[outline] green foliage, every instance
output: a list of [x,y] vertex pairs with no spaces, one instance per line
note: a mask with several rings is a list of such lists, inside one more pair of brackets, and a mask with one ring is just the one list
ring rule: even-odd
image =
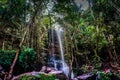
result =
[[44,17],[46,18],[43,18],[42,24],[45,25],[50,23],[50,21],[49,17]]
[[[21,52],[20,56],[19,57],[19,61],[22,66],[26,68],[24,69],[30,69],[28,68],[32,67],[33,64],[36,58],[36,54],[34,50],[35,49],[29,48],[24,48]],[[32,63],[32,64],[31,65],[31,63]]]
[[34,76],[24,76],[19,80],[36,80],[36,77]]
[[56,80],[55,76],[53,75],[49,75],[47,76],[43,74],[41,74],[37,77],[39,77],[39,79],[44,80]]
[[0,65],[6,66],[10,66],[11,65],[15,55],[16,51],[12,50],[11,51],[7,50],[0,50],[0,55],[3,55],[1,56],[0,57]]
[[[32,64],[33,66],[35,59],[36,61],[36,55],[35,51],[31,48],[24,48],[21,52],[19,56],[19,58],[16,65],[20,65],[18,66],[25,69],[22,71],[26,70],[24,71],[28,70],[28,71],[34,68],[33,67]],[[16,51],[12,50],[11,51],[7,50],[0,50],[0,55],[3,55],[1,56],[0,57],[0,65],[1,65],[6,69],[4,70],[8,70],[8,69],[11,65],[14,59]]]
[[[19,41],[16,38],[17,35],[21,35],[18,37],[22,37],[22,32],[23,32],[26,25],[25,23],[29,22],[30,19],[33,14],[33,13],[39,4],[39,3],[43,4],[39,7],[41,9],[35,18],[35,22],[34,19],[32,23],[34,26],[29,25],[31,26],[31,27],[28,34],[26,36],[25,42],[26,41],[25,45],[28,44],[28,45],[32,43],[37,52],[39,52],[48,51],[48,47],[47,30],[53,23],[53,22],[57,22],[61,24],[60,25],[64,26],[65,32],[65,39],[66,37],[65,44],[65,51],[67,54],[67,56],[73,54],[74,57],[78,55],[75,54],[79,53],[83,55],[84,57],[84,52],[88,51],[89,53],[90,51],[90,55],[96,53],[92,58],[93,63],[96,62],[96,63],[102,59],[98,56],[102,52],[102,48],[107,47],[107,49],[113,52],[112,49],[113,50],[112,46],[116,46],[115,47],[119,54],[120,44],[119,46],[120,40],[120,22],[119,7],[120,3],[119,0],[89,0],[91,5],[90,10],[85,11],[83,12],[79,12],[79,9],[74,2],[74,0],[62,0],[64,1],[58,0],[41,0],[43,1],[37,0],[0,0],[0,26],[1,30],[0,35],[1,39],[0,40],[0,47],[4,46],[5,44],[5,49],[9,49],[7,47],[10,45],[7,44],[8,42],[12,45],[9,47],[14,48],[13,45],[18,45]],[[32,67],[36,57],[35,51],[29,48],[25,48],[21,50],[17,64],[21,65],[19,66],[26,69],[24,70],[28,70]],[[8,51],[0,51],[0,62],[1,65],[8,67],[11,65],[13,60],[15,56],[15,51],[12,52]],[[48,11],[49,16],[45,17],[42,13],[43,8],[46,11],[49,6],[52,1],[54,6],[52,10]],[[78,62],[79,64],[79,55],[78,58],[74,58],[77,64]],[[41,54],[38,61],[44,60]],[[109,35],[113,35],[113,39],[109,40]],[[63,16],[63,18],[55,18],[59,15]],[[52,24],[47,26],[49,27],[47,28],[46,24],[50,24],[51,22]],[[6,42],[5,43],[3,46],[2,41]],[[89,56],[86,53],[85,56]],[[106,53],[108,53],[107,51],[106,49]],[[82,59],[86,59],[84,58],[82,57]],[[98,66],[99,68],[99,65],[95,65]],[[17,26],[22,26],[20,27]]]
[[102,71],[97,73],[99,74],[98,75],[100,79],[98,80],[112,80],[110,78],[111,74],[109,72],[108,74]]
[[[0,1],[1,6],[0,7],[0,25],[3,26],[7,27],[8,29],[8,27],[17,28],[19,27],[19,24],[21,24],[21,20],[22,22],[24,16],[23,15],[25,11],[26,7],[26,0],[4,0]],[[7,24],[8,22],[9,24],[10,25]]]
[[38,76],[24,76],[19,80],[59,80],[57,79],[56,79],[54,75],[49,75],[47,76],[43,74],[39,74]]
[[[94,14],[97,18],[101,12],[102,13],[105,20],[114,20],[115,16],[113,15],[117,12],[116,11],[113,6],[112,3],[115,1],[110,0],[112,1],[106,0],[92,0],[93,2],[92,10],[94,11]],[[98,12],[98,10],[99,10],[99,11]]]

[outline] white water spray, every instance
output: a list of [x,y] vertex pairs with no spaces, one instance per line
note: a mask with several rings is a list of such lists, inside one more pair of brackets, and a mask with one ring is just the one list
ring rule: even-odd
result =
[[[61,59],[62,67],[61,69],[68,78],[69,72],[69,68],[65,61],[63,47],[63,41],[62,43],[63,33],[64,32],[62,28],[63,27],[57,26],[55,26],[55,29],[57,36],[59,44],[60,52]],[[75,77],[73,75],[73,71],[71,74],[71,78]]]

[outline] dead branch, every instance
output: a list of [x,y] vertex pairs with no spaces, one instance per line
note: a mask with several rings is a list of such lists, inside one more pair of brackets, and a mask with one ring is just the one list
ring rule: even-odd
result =
[[11,80],[17,80],[24,76],[38,76],[40,74],[48,75],[46,73],[42,72],[38,72],[32,71],[34,72],[29,72],[21,74],[12,78]]
[[48,73],[43,72],[39,71],[41,72],[31,71],[33,72],[29,72],[18,75],[19,76],[15,76],[10,80],[17,80],[24,76],[39,76],[39,74],[45,74],[43,75],[48,76],[52,74],[53,75],[55,75],[63,73],[63,71],[52,71]]

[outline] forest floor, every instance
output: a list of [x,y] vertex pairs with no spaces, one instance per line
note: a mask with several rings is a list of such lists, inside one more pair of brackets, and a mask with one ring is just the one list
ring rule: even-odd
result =
[[[88,65],[83,65],[81,68],[77,69],[76,74],[74,79],[71,80],[77,80],[75,79],[80,80],[97,80],[94,78],[98,77],[98,74],[105,78],[105,79],[102,80],[109,80],[104,76],[108,76],[112,74],[112,76],[110,80],[120,80],[120,65],[116,62],[109,62],[101,64],[101,68],[100,69],[96,69],[95,66],[93,66],[86,64]],[[54,75],[60,80],[66,80],[67,78],[62,71],[57,71],[52,67],[43,66],[40,71],[36,71],[28,72],[15,76],[12,76],[14,77],[10,80],[19,80],[20,78],[24,76],[28,76],[32,75],[33,76],[38,76],[40,74],[44,74],[46,76],[50,75]],[[0,76],[5,75],[5,72],[4,72],[2,67],[0,65]],[[113,75],[114,73],[114,77]],[[1,78],[0,80],[2,80]]]

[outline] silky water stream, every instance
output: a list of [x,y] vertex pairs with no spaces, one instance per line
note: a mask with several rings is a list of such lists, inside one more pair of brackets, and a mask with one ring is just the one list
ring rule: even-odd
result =
[[[63,37],[64,39],[64,32],[63,28],[59,26],[55,26],[54,29],[51,29],[51,48],[52,46],[51,51],[52,55],[51,53],[52,58],[51,56],[51,62],[53,63],[54,67],[55,70],[59,70],[63,71],[66,76],[68,77],[70,73],[69,70],[70,72],[69,67],[65,61],[64,54],[63,41],[64,41]],[[58,54],[59,52],[59,57],[60,58],[56,57],[56,51]],[[57,51],[55,49],[56,43],[58,45],[57,48],[58,48]],[[73,71],[71,74],[71,80],[74,76],[73,75]]]

